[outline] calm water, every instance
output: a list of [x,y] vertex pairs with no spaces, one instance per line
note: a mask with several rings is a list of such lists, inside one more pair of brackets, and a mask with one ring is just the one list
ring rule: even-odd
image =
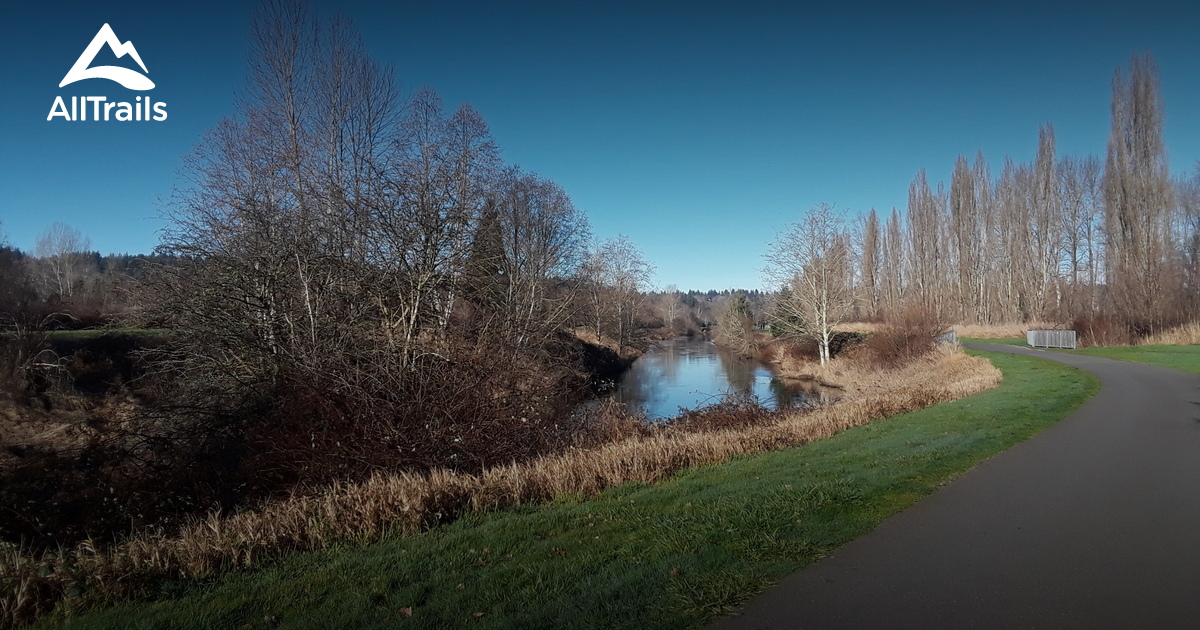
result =
[[756,360],[741,358],[703,338],[697,337],[671,340],[656,345],[635,361],[629,370],[622,375],[612,396],[620,401],[643,409],[649,418],[669,418],[678,415],[681,407],[694,409],[719,402],[729,393],[750,392],[763,404],[773,409],[799,404],[804,398],[804,384],[776,378],[767,365]]

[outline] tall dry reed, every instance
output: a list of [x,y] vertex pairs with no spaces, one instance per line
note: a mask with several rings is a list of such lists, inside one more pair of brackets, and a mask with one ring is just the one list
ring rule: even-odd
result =
[[[1047,322],[1031,322],[1029,323],[994,324],[959,324],[952,326],[959,337],[992,339],[1003,338],[1024,337],[1027,330],[1032,329],[1049,329],[1062,328],[1062,324],[1055,324]],[[844,332],[873,333],[880,331],[882,324],[871,322],[848,322],[838,326],[836,330]]]
[[1200,322],[1191,322],[1165,331],[1142,338],[1138,341],[1136,345],[1200,345]]
[[959,337],[992,339],[1003,338],[1025,337],[1028,329],[1054,329],[1063,328],[1063,324],[1055,324],[1047,322],[1030,322],[1028,323],[998,324],[960,324],[953,327]]
[[877,376],[868,386],[852,387],[838,403],[804,413],[779,412],[769,422],[745,427],[699,432],[662,431],[588,449],[546,456],[524,463],[493,467],[475,475],[439,470],[426,474],[378,474],[360,484],[333,484],[317,494],[297,495],[250,512],[229,515],[211,514],[171,534],[141,534],[103,550],[88,543],[37,559],[13,549],[0,549],[0,581],[5,587],[0,599],[0,622],[11,625],[28,622],[62,602],[78,610],[98,599],[129,596],[157,577],[204,577],[284,553],[318,549],[334,543],[368,543],[389,535],[410,535],[470,511],[492,510],[529,502],[546,501],[565,493],[589,496],[627,482],[656,482],[682,469],[721,462],[737,456],[797,446],[871,421],[977,393],[998,384],[1002,374],[987,361],[948,347],[936,350],[906,366]]

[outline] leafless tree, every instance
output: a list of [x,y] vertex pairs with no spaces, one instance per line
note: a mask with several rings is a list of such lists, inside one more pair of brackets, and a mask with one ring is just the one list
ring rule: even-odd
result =
[[1019,164],[1006,156],[1001,174],[994,181],[981,152],[972,164],[962,155],[953,166],[948,193],[920,170],[910,186],[908,208],[903,218],[895,211],[880,229],[879,218],[867,215],[859,241],[858,278],[864,291],[863,304],[889,313],[914,300],[942,317],[987,323],[1065,320],[1108,312],[1134,332],[1154,330],[1200,313],[1200,286],[1194,244],[1200,225],[1199,176],[1171,181],[1162,136],[1162,108],[1157,69],[1151,56],[1134,55],[1127,79],[1118,69],[1113,84],[1113,124],[1103,173],[1096,157],[1058,157],[1053,125],[1040,127],[1035,161]]
[[883,245],[879,220],[876,212],[873,207],[867,215],[862,225],[861,252],[860,256],[861,264],[860,274],[863,290],[863,297],[867,317],[872,318],[877,317],[880,309],[881,285],[881,269]]
[[[176,406],[217,418],[246,418],[264,408],[291,428],[276,427],[280,441],[293,438],[292,452],[339,463],[360,473],[374,462],[403,456],[427,465],[479,465],[485,455],[511,457],[549,434],[533,430],[539,418],[549,418],[566,398],[521,396],[533,386],[549,393],[582,386],[568,350],[552,350],[571,315],[588,222],[554,182],[503,165],[484,119],[467,104],[450,111],[430,88],[402,99],[391,69],[371,60],[348,20],[318,20],[304,2],[267,1],[253,18],[248,83],[238,96],[236,113],[211,131],[187,162],[190,184],[177,193],[169,210],[163,248],[177,259],[148,282],[156,319],[175,329],[180,342],[163,363],[186,377]],[[505,445],[505,436],[518,440],[526,446]]]
[[594,248],[584,269],[588,282],[589,303],[592,313],[593,329],[598,339],[602,338],[605,329],[612,330],[619,349],[627,344],[643,303],[643,292],[648,288],[654,273],[654,267],[646,261],[637,246],[625,236],[621,236],[601,243]]
[[1174,202],[1167,157],[1162,135],[1163,114],[1157,64],[1148,54],[1132,56],[1128,80],[1118,68],[1113,77],[1112,122],[1103,181],[1106,234],[1106,269],[1110,303],[1115,313],[1135,328],[1156,329],[1170,322],[1172,298],[1178,287],[1172,286],[1170,216]]
[[778,286],[788,288],[787,299],[776,299],[776,317],[786,334],[810,338],[818,344],[822,364],[829,360],[831,343],[835,328],[851,315],[855,303],[852,246],[843,219],[830,204],[821,203],[806,212],[802,219],[776,238],[767,255],[767,277]]
[[87,266],[82,256],[92,248],[90,239],[82,235],[80,231],[61,222],[53,222],[36,241],[34,253],[40,259],[39,263],[42,270],[42,289],[44,295],[57,295],[64,298],[70,298],[87,272]]
[[568,196],[558,185],[533,175],[521,175],[514,172],[500,185],[491,207],[495,213],[494,234],[498,256],[488,264],[497,273],[493,282],[499,299],[493,308],[508,328],[506,332],[519,347],[540,343],[564,326],[573,314],[575,283],[571,282],[583,263],[588,235],[586,218],[577,212]]
[[940,314],[947,299],[945,288],[949,266],[947,241],[944,237],[945,195],[941,188],[935,193],[930,187],[924,169],[920,169],[910,186],[908,208],[908,225],[911,242],[909,262],[909,275],[912,292],[916,298]]
[[670,328],[674,328],[677,322],[684,314],[686,307],[683,301],[681,292],[678,290],[677,286],[672,284],[667,286],[662,292],[658,299],[658,305],[659,311],[665,325]]
[[1102,267],[1102,243],[1103,237],[1101,216],[1100,163],[1094,156],[1078,158],[1068,156],[1059,161],[1058,175],[1063,207],[1061,217],[1064,251],[1060,272],[1069,287],[1068,299],[1062,314],[1067,319],[1082,316],[1094,316],[1097,308],[1100,271]]
[[889,311],[897,308],[905,297],[905,291],[907,276],[904,271],[907,267],[906,239],[899,210],[893,208],[887,222],[883,238],[882,266],[881,273],[882,278],[881,287],[883,306],[883,311]]
[[1183,177],[1176,183],[1177,215],[1175,220],[1180,264],[1182,271],[1184,310],[1186,316],[1193,319],[1200,315],[1200,160],[1188,176]]
[[755,351],[756,346],[754,317],[752,309],[744,294],[739,292],[730,296],[724,305],[723,312],[718,319],[715,339],[719,344],[732,350],[740,355],[749,355]]

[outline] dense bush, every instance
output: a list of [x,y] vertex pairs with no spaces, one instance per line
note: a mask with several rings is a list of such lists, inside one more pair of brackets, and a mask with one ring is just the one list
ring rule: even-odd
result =
[[1077,318],[1072,322],[1071,327],[1077,333],[1077,343],[1080,347],[1095,346],[1127,345],[1138,336],[1129,326],[1103,314],[1098,314],[1093,316],[1082,316]]
[[905,363],[928,352],[934,345],[938,336],[949,330],[949,323],[933,309],[916,303],[909,303],[893,312],[887,314],[882,323],[874,333],[868,336],[859,354],[861,360],[879,367],[894,367]]

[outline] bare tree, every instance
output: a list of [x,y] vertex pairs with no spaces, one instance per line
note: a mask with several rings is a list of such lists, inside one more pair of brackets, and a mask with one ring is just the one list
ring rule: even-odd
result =
[[92,248],[90,239],[82,235],[80,231],[61,222],[53,222],[35,242],[35,255],[41,259],[43,294],[48,295],[54,294],[64,298],[71,297],[88,270],[82,256]]
[[748,355],[754,351],[756,344],[754,329],[754,318],[752,309],[744,293],[738,292],[729,297],[724,306],[724,310],[718,320],[715,338],[718,343],[741,355]]
[[1103,175],[1096,158],[1057,157],[1054,127],[1048,123],[1040,127],[1035,161],[1021,164],[1006,157],[999,177],[993,182],[981,152],[972,166],[963,155],[956,161],[947,194],[941,183],[934,184],[921,169],[910,186],[907,213],[902,222],[894,211],[876,240],[870,215],[863,224],[859,275],[866,305],[878,305],[883,313],[897,308],[906,300],[916,300],[939,315],[987,323],[1016,322],[1095,315],[1103,306],[1134,332],[1158,329],[1200,310],[1200,270],[1196,269],[1193,240],[1200,227],[1198,178],[1171,182],[1162,136],[1162,108],[1155,62],[1148,54],[1133,56],[1128,79],[1118,69],[1113,84],[1113,123]]
[[957,271],[955,279],[955,317],[965,319],[976,316],[978,310],[975,274],[980,270],[978,260],[982,254],[980,250],[980,212],[977,206],[978,198],[975,189],[976,179],[965,157],[960,155],[956,162],[951,181],[950,196],[950,210],[952,237],[950,244],[954,247]]
[[500,299],[495,309],[509,328],[508,333],[520,347],[543,342],[566,323],[572,314],[575,284],[568,281],[575,276],[583,261],[588,234],[586,218],[579,214],[564,191],[558,185],[535,176],[514,173],[501,185],[495,203],[499,258],[493,263],[498,273],[495,279]]
[[801,220],[775,239],[766,257],[768,262],[767,275],[777,285],[789,289],[787,299],[777,299],[775,317],[781,323],[786,334],[810,338],[818,344],[822,364],[829,360],[831,343],[835,329],[852,313],[855,299],[853,281],[853,263],[850,239],[842,218],[830,204],[822,203],[809,210]]
[[907,265],[906,246],[906,240],[899,211],[893,208],[886,225],[883,240],[882,267],[881,271],[882,279],[882,290],[883,310],[887,311],[897,308],[905,296],[905,290],[907,277],[904,271]]
[[1020,283],[1023,288],[1022,320],[1045,318],[1049,312],[1059,310],[1061,299],[1060,286],[1057,281],[1062,251],[1061,211],[1059,190],[1055,167],[1055,140],[1053,126],[1047,123],[1040,128],[1037,155],[1033,170],[1021,169],[1018,173],[1025,176],[1018,179],[1019,190],[1016,202],[1020,210],[1019,216],[1023,221],[1019,227],[1021,255]]
[[909,275],[913,294],[923,303],[941,313],[947,300],[946,287],[951,286],[947,281],[949,268],[947,240],[944,235],[946,197],[940,187],[936,194],[930,187],[924,169],[920,169],[910,186],[908,208],[908,223],[911,246],[908,251],[910,268]]
[[535,446],[549,434],[532,430],[538,418],[550,418],[569,396],[527,397],[528,387],[563,393],[583,385],[559,332],[570,315],[588,224],[559,185],[503,165],[484,119],[467,104],[448,111],[433,90],[421,90],[402,100],[391,70],[370,59],[348,20],[317,20],[305,3],[278,0],[266,2],[253,19],[248,82],[237,99],[237,111],[211,131],[187,162],[190,185],[180,190],[171,204],[162,248],[179,262],[163,268],[147,286],[153,293],[154,316],[176,330],[179,342],[164,364],[186,377],[174,413],[201,415],[205,427],[222,426],[213,418],[275,418],[289,427],[262,428],[263,452],[277,452],[272,436],[293,439],[294,471],[308,471],[306,460],[342,458],[331,471],[357,470],[402,456],[426,465],[480,465],[482,453],[506,453],[503,435]]
[[654,267],[646,261],[637,246],[625,235],[601,243],[594,248],[584,269],[589,285],[588,292],[594,331],[599,340],[606,329],[614,331],[615,339],[619,349],[628,343],[643,302],[643,293],[648,287],[654,273]]
[[1200,304],[1200,160],[1190,175],[1182,178],[1176,184],[1176,196],[1178,207],[1178,213],[1175,219],[1179,251],[1178,255],[1182,269],[1183,291],[1186,315],[1191,318],[1197,317]]
[[863,288],[863,296],[867,318],[873,318],[878,316],[880,307],[881,287],[881,267],[883,246],[879,221],[876,211],[872,207],[863,223],[861,243],[861,268],[860,275]]
[[1058,175],[1062,201],[1061,225],[1064,254],[1060,266],[1060,273],[1068,284],[1068,297],[1061,314],[1068,318],[1095,315],[1099,273],[1101,259],[1101,237],[1099,175],[1101,166],[1095,157],[1076,158],[1068,156],[1059,161]]
[[661,316],[665,325],[670,328],[674,328],[677,320],[681,318],[686,310],[686,306],[683,301],[682,296],[676,285],[672,284],[667,286],[659,297],[658,301],[658,305]]
[[1173,295],[1170,232],[1170,214],[1174,204],[1167,157],[1162,135],[1163,114],[1157,64],[1148,54],[1132,56],[1128,80],[1117,68],[1113,78],[1112,125],[1103,180],[1106,233],[1106,257],[1109,300],[1115,312],[1134,328],[1151,330],[1169,323]]

